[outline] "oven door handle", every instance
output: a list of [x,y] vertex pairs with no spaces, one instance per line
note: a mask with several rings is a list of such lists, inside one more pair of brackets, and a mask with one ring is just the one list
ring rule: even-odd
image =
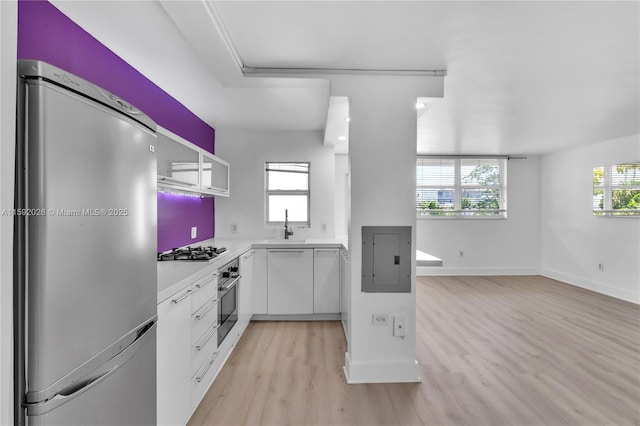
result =
[[235,278],[232,282],[223,287],[219,287],[219,299],[225,294],[234,286],[235,286],[240,278],[242,278],[242,276],[240,274],[239,276]]

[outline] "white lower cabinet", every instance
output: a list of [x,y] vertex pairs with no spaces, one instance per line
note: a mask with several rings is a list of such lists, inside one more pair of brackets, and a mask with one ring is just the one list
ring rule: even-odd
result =
[[218,354],[217,341],[218,311],[219,306],[217,282],[218,278],[218,272],[208,274],[203,278],[195,282],[193,286],[191,324],[191,370],[192,386],[190,394],[191,405],[191,411],[195,410],[212,382],[214,377],[212,370],[212,366]]
[[217,374],[216,363],[219,359],[219,352],[217,343],[218,303],[217,272],[210,272],[191,282],[189,286],[158,305],[157,360],[157,425],[186,425],[195,410]]
[[267,283],[267,249],[253,249],[254,253],[253,258],[254,258],[253,265],[253,294],[252,298],[253,308],[253,314],[267,314],[268,311],[267,306],[267,292],[268,288]]
[[185,425],[191,416],[191,315],[192,311],[191,300],[191,286],[158,305],[157,352],[157,425]]
[[313,313],[340,313],[340,252],[339,248],[316,248],[314,251],[313,276]]
[[192,385],[190,394],[191,404],[191,412],[195,411],[204,396],[209,388],[215,376],[215,370],[214,365],[219,355],[218,351],[208,353],[204,361],[196,370],[192,379]]
[[350,289],[350,279],[349,256],[349,252],[345,249],[341,249],[340,254],[340,274],[341,296],[341,318],[347,342],[348,345],[350,340],[349,325],[349,311]]
[[313,249],[267,249],[267,281],[268,285],[267,300],[267,311],[268,315],[291,314],[312,314],[314,306],[313,301]]
[[238,331],[240,336],[243,334],[250,321],[253,314],[253,305],[254,259],[255,253],[253,249],[247,251],[240,256],[239,264],[241,279],[239,283],[238,312]]

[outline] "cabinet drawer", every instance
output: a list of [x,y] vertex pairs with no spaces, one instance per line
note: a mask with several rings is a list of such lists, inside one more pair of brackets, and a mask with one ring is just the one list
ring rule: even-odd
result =
[[195,373],[192,380],[191,398],[192,404],[192,410],[195,410],[199,404],[202,398],[208,389],[216,373],[218,366],[218,352],[215,352],[208,355],[205,360]]
[[192,329],[191,327],[192,344],[195,344],[201,337],[206,330],[213,326],[217,326],[218,314],[218,299],[211,298],[198,310],[191,315]]
[[191,363],[192,369],[191,375],[196,375],[204,363],[212,353],[217,352],[217,325],[213,325],[205,331],[197,342],[193,344],[192,349]]
[[192,296],[192,312],[194,313],[200,309],[210,298],[217,298],[217,283],[218,273],[210,273],[193,284],[192,289],[193,289]]

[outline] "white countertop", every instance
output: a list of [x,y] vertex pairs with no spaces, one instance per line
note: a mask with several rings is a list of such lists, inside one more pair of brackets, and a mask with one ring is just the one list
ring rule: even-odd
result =
[[416,266],[442,266],[443,262],[442,259],[436,257],[416,249]]
[[[208,261],[157,261],[157,283],[158,295],[157,302],[159,303],[185,288],[191,283],[207,274],[215,271],[226,263],[232,260],[251,248],[310,248],[347,247],[346,243],[340,239],[318,239],[262,240],[218,239],[214,238],[194,243],[193,246],[206,246],[225,247],[227,251],[215,258]],[[442,260],[426,253],[416,250],[416,266],[442,266]]]
[[195,246],[205,246],[226,247],[227,251],[215,258],[208,261],[157,261],[158,304],[184,288],[190,283],[208,273],[215,271],[226,263],[232,260],[246,251],[251,249],[253,241],[249,240],[243,240],[209,239],[192,244]]
[[158,295],[157,302],[160,303],[185,288],[192,282],[207,274],[215,271],[226,263],[232,260],[251,248],[277,248],[281,247],[296,248],[329,247],[340,247],[344,245],[341,241],[328,239],[284,240],[249,240],[221,239],[215,238],[193,243],[194,246],[206,246],[225,247],[227,251],[215,258],[207,261],[157,261],[157,283]]

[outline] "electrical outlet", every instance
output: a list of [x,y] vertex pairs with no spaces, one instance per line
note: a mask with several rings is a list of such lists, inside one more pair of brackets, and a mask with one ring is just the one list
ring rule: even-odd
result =
[[385,326],[388,325],[389,320],[388,319],[388,314],[373,314],[372,317],[372,321],[373,325],[381,326]]
[[598,269],[600,272],[604,272],[605,268],[605,267],[604,263],[599,263],[598,265]]
[[464,253],[461,249],[459,252],[459,257],[464,257]]
[[326,233],[327,231],[327,225],[326,223],[322,223],[321,226],[321,233]]
[[238,231],[238,224],[236,223],[232,223],[231,226],[231,232],[233,233],[237,233]]
[[198,227],[194,226],[192,227],[191,228],[191,238],[193,239],[197,238],[197,228]]
[[395,316],[393,317],[394,321],[394,324],[393,335],[404,339],[406,332],[406,317],[402,316]]

